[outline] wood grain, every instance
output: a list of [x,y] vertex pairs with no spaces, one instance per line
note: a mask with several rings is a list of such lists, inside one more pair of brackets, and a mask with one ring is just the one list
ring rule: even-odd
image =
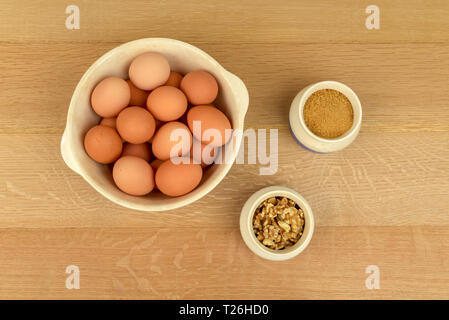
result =
[[66,6],[73,3],[45,1],[24,1],[20,6],[13,0],[3,0],[2,5],[3,9],[1,39],[14,42],[18,39],[34,42],[51,42],[55,41],[70,42],[123,42],[144,37],[170,37],[193,43],[224,43],[229,45],[263,43],[387,43],[410,42],[446,42],[449,38],[449,21],[447,17],[447,2],[443,0],[433,0],[430,5],[426,0],[402,0],[398,1],[380,0],[374,2],[381,10],[381,29],[377,32],[371,32],[365,28],[365,8],[372,3],[361,0],[342,0],[337,3],[331,0],[307,1],[287,0],[276,2],[271,0],[245,1],[237,0],[217,1],[140,1],[136,0],[124,2],[119,0],[105,1],[76,1],[81,13],[81,27],[79,31],[68,30],[64,28]]
[[[204,299],[208,298],[301,299],[421,298],[440,299],[449,297],[449,107],[447,91],[449,84],[449,4],[445,1],[376,1],[381,10],[381,30],[369,32],[364,26],[366,1],[314,1],[252,2],[248,1],[196,1],[112,2],[77,1],[81,11],[81,29],[69,31],[64,26],[66,4],[47,1],[2,2],[0,14],[0,86],[0,298]],[[260,164],[236,164],[219,186],[204,198],[182,209],[160,213],[144,213],[121,208],[103,198],[63,163],[59,151],[59,144],[71,95],[82,74],[102,54],[125,41],[150,36],[162,36],[184,40],[200,47],[217,59],[223,66],[243,79],[250,93],[250,105],[245,124],[247,128],[279,130],[279,165],[277,175],[259,176]],[[284,262],[267,262],[253,255],[241,240],[238,227],[240,209],[247,198],[260,188],[276,184],[288,186],[303,194],[314,210],[317,228],[310,247],[296,259]],[[356,142],[341,152],[325,155],[314,154],[299,147],[291,137],[288,127],[288,109],[294,95],[307,84],[326,79],[342,81],[354,89],[361,99],[364,113],[362,129]],[[81,273],[81,290],[65,289],[65,267],[71,264],[79,265]],[[369,290],[365,288],[366,266],[378,265],[381,273],[380,290]]]
[[[449,279],[449,260],[447,256],[449,231],[447,227],[358,227],[318,227],[310,246],[297,258],[289,261],[268,263],[251,253],[242,241],[239,232],[236,228],[213,227],[197,229],[181,227],[175,233],[172,228],[102,228],[60,229],[56,232],[48,228],[30,229],[6,229],[2,231],[0,247],[0,277],[3,297],[20,298],[84,298],[121,299],[125,298],[190,299],[216,298],[223,299],[326,299],[433,298],[444,297]],[[62,288],[65,281],[64,267],[73,263],[80,267],[80,290],[67,290]],[[380,290],[367,290],[365,286],[365,268],[373,263],[381,269]]]

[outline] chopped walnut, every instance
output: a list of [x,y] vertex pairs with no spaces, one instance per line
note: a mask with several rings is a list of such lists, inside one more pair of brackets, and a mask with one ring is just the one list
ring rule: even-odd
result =
[[283,249],[293,245],[301,238],[305,224],[304,213],[294,201],[285,197],[272,197],[262,202],[256,209],[253,220],[253,229],[258,240],[260,241],[269,248],[277,250]]

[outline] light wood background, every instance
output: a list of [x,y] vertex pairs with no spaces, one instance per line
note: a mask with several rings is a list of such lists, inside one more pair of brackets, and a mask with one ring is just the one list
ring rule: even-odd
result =
[[[181,299],[233,298],[272,299],[449,298],[449,3],[445,1],[352,1],[198,1],[20,1],[1,1],[0,20],[0,298]],[[82,74],[100,56],[121,43],[144,37],[170,37],[191,43],[211,54],[226,68],[243,79],[250,93],[250,105],[246,120],[246,128],[279,128],[279,170],[275,176],[259,176],[259,165],[235,165],[219,186],[206,197],[187,207],[172,212],[146,213],[125,209],[106,200],[66,166],[60,157],[59,144],[71,95]],[[268,262],[253,255],[242,241],[238,227],[240,209],[247,198],[258,189],[270,185],[285,185],[298,191],[311,203],[316,219],[316,230],[310,246],[299,256],[287,262]],[[288,109],[294,95],[307,84],[328,79],[342,81],[354,89],[361,99],[364,115],[360,136],[349,148],[337,153],[325,155],[311,153],[296,145],[288,130]],[[365,29],[365,7],[371,4],[380,6],[381,30]],[[71,4],[77,4],[81,11],[81,30],[67,30],[65,8]],[[81,290],[67,290],[65,268],[72,264],[79,266],[81,274]],[[365,267],[376,264],[380,270],[380,290],[367,290]]]

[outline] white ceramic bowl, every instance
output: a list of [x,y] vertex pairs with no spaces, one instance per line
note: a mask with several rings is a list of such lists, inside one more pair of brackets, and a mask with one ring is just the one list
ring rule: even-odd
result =
[[[294,99],[291,105],[289,117],[291,132],[298,143],[305,148],[318,153],[328,153],[341,150],[351,144],[357,136],[360,130],[362,119],[362,110],[360,100],[352,89],[342,83],[334,81],[322,81],[308,86],[301,90]],[[322,138],[316,135],[306,126],[303,115],[303,110],[305,103],[310,96],[315,92],[323,89],[331,89],[339,91],[347,97],[353,108],[354,118],[352,127],[343,135],[334,139],[328,139]]]
[[247,89],[244,84],[238,77],[227,71],[215,60],[205,52],[189,44],[177,40],[162,38],[147,38],[126,43],[109,51],[101,57],[88,69],[79,82],[73,94],[68,111],[66,127],[61,142],[61,151],[63,159],[69,167],[83,177],[92,187],[111,201],[128,208],[145,211],[159,211],[175,209],[189,204],[199,199],[216,187],[229,171],[236,156],[241,142],[241,135],[236,135],[234,142],[236,146],[227,163],[215,164],[206,171],[200,184],[195,190],[183,196],[172,198],[159,193],[150,194],[146,196],[138,197],[125,194],[115,186],[108,166],[99,164],[92,160],[84,150],[83,142],[85,134],[92,126],[98,124],[100,118],[92,109],[90,103],[90,95],[95,85],[105,77],[114,76],[128,78],[128,69],[132,59],[143,52],[154,51],[163,54],[169,61],[171,69],[183,73],[200,69],[208,71],[215,76],[219,85],[219,93],[215,105],[227,115],[231,122],[233,129],[244,129],[244,118],[247,111],[249,100]]
[[[311,208],[307,202],[300,194],[293,190],[282,186],[270,186],[262,189],[253,194],[246,202],[242,209],[240,217],[240,230],[243,240],[251,251],[262,258],[269,260],[278,261],[290,259],[296,256],[304,250],[311,241],[314,229],[314,218]],[[305,223],[304,227],[303,234],[297,243],[290,247],[280,250],[274,250],[267,247],[258,240],[253,230],[253,219],[255,211],[260,204],[265,200],[275,196],[286,197],[296,202],[301,209],[303,210]]]

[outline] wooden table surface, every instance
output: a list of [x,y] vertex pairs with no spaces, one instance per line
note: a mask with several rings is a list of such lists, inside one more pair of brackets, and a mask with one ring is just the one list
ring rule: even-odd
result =
[[[322,299],[449,298],[449,3],[445,1],[373,1],[380,9],[380,30],[368,30],[365,25],[367,1],[172,1],[5,1],[0,4],[0,85],[0,298],[215,299]],[[206,51],[245,82],[250,94],[250,103],[245,128],[279,128],[279,170],[274,176],[259,176],[259,165],[234,165],[224,180],[207,196],[191,205],[171,212],[146,213],[125,209],[106,200],[66,166],[60,156],[59,145],[72,92],[83,73],[102,54],[124,42],[145,37],[168,37],[188,42]],[[282,185],[295,189],[309,201],[316,218],[315,234],[309,247],[299,257],[283,262],[265,261],[252,254],[241,239],[238,224],[241,206],[252,193],[268,185]],[[363,106],[363,125],[358,139],[344,151],[326,155],[311,153],[296,144],[289,132],[288,113],[291,100],[300,89],[313,82],[331,79],[346,83],[358,94]],[[65,28],[66,8],[70,3],[80,7],[80,30],[69,30]],[[77,265],[80,270],[80,289],[68,290],[65,285],[67,265]],[[377,265],[380,272],[380,289],[368,290],[365,283],[368,265]]]

